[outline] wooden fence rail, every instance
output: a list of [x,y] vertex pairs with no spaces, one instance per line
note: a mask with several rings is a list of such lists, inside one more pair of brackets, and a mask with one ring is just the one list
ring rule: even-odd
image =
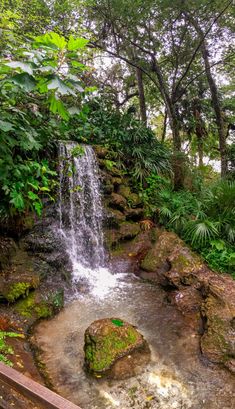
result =
[[13,369],[0,362],[0,379],[7,385],[19,392],[26,397],[31,399],[36,404],[41,405],[43,409],[81,409],[76,405],[72,403],[45,387],[41,385]]

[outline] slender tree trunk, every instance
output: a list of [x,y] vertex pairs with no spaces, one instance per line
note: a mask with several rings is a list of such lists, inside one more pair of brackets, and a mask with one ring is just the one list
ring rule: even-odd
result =
[[136,75],[138,87],[139,94],[139,98],[140,112],[141,119],[145,125],[147,125],[147,121],[146,106],[145,95],[143,83],[143,75],[142,71],[138,68],[136,68]]
[[204,152],[203,141],[206,134],[206,129],[201,114],[201,108],[200,95],[199,98],[194,100],[194,107],[193,112],[195,123],[195,132],[197,139],[198,154],[199,160],[199,167],[203,167],[203,160]]
[[193,25],[199,36],[202,43],[201,47],[201,51],[204,62],[206,75],[210,90],[212,101],[212,105],[215,113],[216,119],[217,129],[218,127],[219,142],[221,161],[221,177],[225,177],[228,171],[227,149],[226,144],[226,128],[224,120],[218,91],[217,86],[212,74],[210,64],[209,58],[209,54],[203,32],[196,20],[186,13],[186,15],[189,20]]
[[203,165],[203,142],[202,138],[197,136],[198,148],[199,165],[200,169]]
[[169,123],[171,128],[173,141],[173,161],[174,183],[174,189],[179,190],[183,187],[184,175],[184,162],[181,149],[181,141],[179,127],[179,123],[176,112],[175,105],[169,93],[167,85],[162,75],[160,68],[157,63],[155,58],[153,56],[152,63],[152,71],[156,74],[159,84],[161,93],[166,107],[167,115],[169,119]]
[[164,143],[166,135],[167,121],[167,109],[165,109],[164,116],[163,128],[162,133],[161,142]]

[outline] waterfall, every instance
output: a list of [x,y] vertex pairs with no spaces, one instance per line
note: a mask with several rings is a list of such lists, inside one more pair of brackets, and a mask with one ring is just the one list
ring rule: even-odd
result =
[[99,176],[99,169],[94,151],[91,146],[85,145],[81,146],[73,142],[59,143],[59,202],[58,206],[59,210],[59,232],[63,239],[72,267],[73,282],[76,283],[80,280],[86,280],[98,295],[103,295],[107,292],[109,288],[115,285],[116,279],[105,267],[105,254],[102,224],[103,220],[103,212]]

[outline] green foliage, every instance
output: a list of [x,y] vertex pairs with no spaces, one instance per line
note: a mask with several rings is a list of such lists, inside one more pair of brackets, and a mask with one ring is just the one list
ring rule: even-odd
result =
[[[77,60],[84,52],[87,40],[70,35],[68,40],[56,33],[51,32],[37,37],[33,40],[22,45],[15,50],[11,50],[10,56],[0,59],[1,120],[0,126],[0,218],[31,211],[41,216],[44,196],[53,201],[53,193],[56,186],[56,173],[49,164],[49,160],[53,155],[57,139],[61,139],[63,126],[70,118],[70,108],[74,106],[74,101],[79,105],[83,97],[84,90],[82,85],[81,76],[85,68],[84,64],[79,64]],[[56,166],[52,162],[52,167]]]
[[216,270],[226,272],[233,273],[234,269],[235,249],[235,183],[230,181],[220,181],[216,183],[209,188],[204,187],[201,192],[193,193],[189,191],[183,190],[179,192],[174,192],[169,182],[165,179],[153,174],[147,180],[147,188],[142,191],[142,196],[146,206],[147,215],[153,217],[167,228],[174,231],[178,234],[195,249],[200,252],[211,267]]
[[77,134],[73,136],[79,141],[86,141],[92,144],[103,144],[113,151],[113,156],[106,164],[111,168],[113,164],[113,158],[118,166],[127,169],[131,172],[133,179],[142,183],[152,172],[161,173],[170,173],[171,169],[170,162],[170,154],[166,147],[158,141],[151,129],[146,127],[142,122],[138,120],[130,113],[121,113],[113,109],[110,105],[106,105],[104,101],[98,100],[90,102],[88,106],[89,112],[87,117],[85,117],[85,123],[82,115],[77,119],[78,123],[76,127]]
[[13,348],[6,343],[5,339],[9,337],[9,338],[24,337],[24,335],[18,333],[10,332],[0,331],[0,362],[2,362],[6,364],[7,365],[11,366],[13,365],[11,361],[7,358],[7,355],[13,355],[14,353],[14,352]]

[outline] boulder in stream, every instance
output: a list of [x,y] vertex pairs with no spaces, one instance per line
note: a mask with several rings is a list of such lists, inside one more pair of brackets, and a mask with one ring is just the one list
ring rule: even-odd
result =
[[85,356],[85,368],[90,374],[96,377],[106,377],[114,379],[123,379],[128,378],[137,374],[141,371],[142,367],[148,363],[150,359],[150,350],[146,341],[142,335],[130,324],[118,318],[106,318],[95,321],[89,326],[85,332],[85,344],[84,348]]

